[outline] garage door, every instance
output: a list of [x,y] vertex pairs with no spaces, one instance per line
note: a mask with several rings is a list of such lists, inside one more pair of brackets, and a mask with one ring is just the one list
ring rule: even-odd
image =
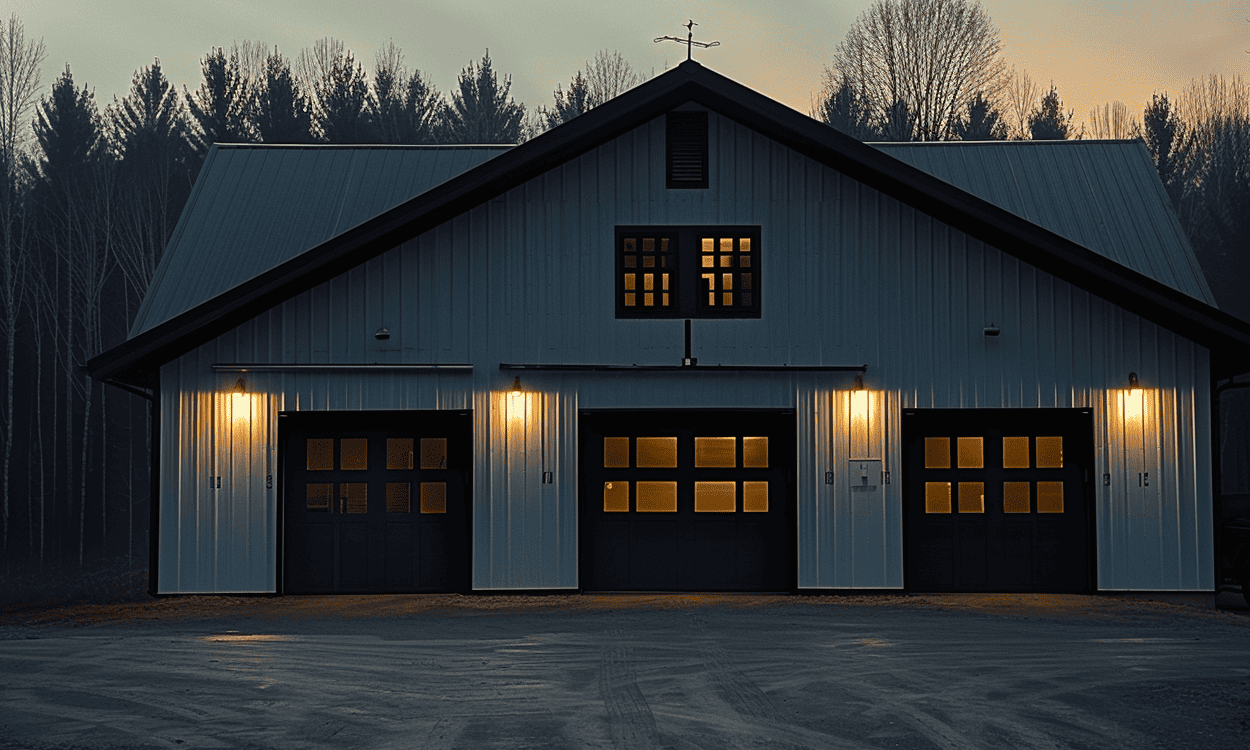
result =
[[907,586],[912,591],[1087,591],[1091,589],[1093,430],[1092,411],[1082,409],[937,409],[904,411],[902,425],[905,478]]
[[581,412],[580,420],[581,581],[583,589],[603,591],[770,591],[791,589],[794,581],[791,467],[794,462],[794,416],[792,412],[730,411],[667,411]]
[[284,590],[292,593],[461,591],[469,587],[468,510],[471,458],[471,421],[469,412],[407,411],[381,412],[283,413],[279,420],[282,445],[285,543]]

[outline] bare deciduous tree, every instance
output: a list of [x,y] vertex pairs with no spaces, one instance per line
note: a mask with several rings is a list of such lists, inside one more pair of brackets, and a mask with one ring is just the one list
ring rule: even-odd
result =
[[1112,139],[1121,140],[1135,138],[1141,136],[1141,126],[1135,119],[1131,117],[1127,106],[1122,101],[1115,101],[1093,109],[1090,114],[1089,137],[1096,139]]
[[590,107],[598,106],[642,82],[646,78],[635,71],[630,63],[623,58],[619,51],[600,50],[585,66],[586,97]]
[[1028,139],[1027,119],[1038,100],[1040,91],[1036,83],[1025,70],[1018,72],[1012,70],[1009,82],[1002,92],[1006,111],[1011,116],[1011,127],[1010,138],[1017,140]]
[[994,100],[1008,80],[998,31],[979,2],[964,0],[878,0],[854,22],[836,49],[832,65],[825,70],[826,90],[836,90],[841,82],[847,82],[867,102],[877,124],[884,123],[888,112],[901,101],[912,117],[915,137],[921,140],[949,140],[955,120],[979,92]]

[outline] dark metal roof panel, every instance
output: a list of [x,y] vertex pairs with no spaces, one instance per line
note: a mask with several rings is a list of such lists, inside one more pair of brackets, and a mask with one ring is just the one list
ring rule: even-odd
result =
[[898,159],[1136,271],[1215,307],[1214,298],[1144,146],[1138,140],[1102,141],[876,143],[871,145]]
[[133,337],[340,234],[511,148],[507,146],[305,146],[215,145],[210,152],[131,329]]

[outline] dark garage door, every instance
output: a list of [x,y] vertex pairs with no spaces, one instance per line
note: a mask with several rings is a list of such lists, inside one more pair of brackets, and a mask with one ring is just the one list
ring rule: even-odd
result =
[[468,518],[471,460],[471,412],[429,411],[282,413],[279,420],[284,464],[285,591],[293,593],[461,591],[467,589],[469,569]]
[[794,578],[791,468],[794,460],[794,413],[765,411],[668,411],[582,412],[580,419],[581,582],[584,589],[602,591],[771,591],[792,589]]
[[913,591],[1008,591],[1075,592],[1091,590],[1091,535],[1093,448],[1092,412],[1086,409],[934,409],[903,411],[903,459],[905,476],[907,587]]

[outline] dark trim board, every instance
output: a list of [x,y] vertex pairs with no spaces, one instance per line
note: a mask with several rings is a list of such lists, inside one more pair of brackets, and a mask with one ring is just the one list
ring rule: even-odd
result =
[[903,409],[901,438],[906,592],[1055,592],[1088,593],[1095,589],[1096,552],[1093,413],[1089,408],[1073,409]]
[[470,410],[413,410],[409,411],[344,411],[280,412],[278,434],[280,449],[280,540],[278,546],[279,590],[285,593],[386,593],[465,592],[470,589],[473,418]]
[[[795,414],[793,410],[581,410],[579,414],[579,579],[583,592],[632,591],[794,591],[797,579],[795,512]],[[714,446],[721,451],[715,461],[709,461]],[[767,461],[759,452],[766,439]]]

